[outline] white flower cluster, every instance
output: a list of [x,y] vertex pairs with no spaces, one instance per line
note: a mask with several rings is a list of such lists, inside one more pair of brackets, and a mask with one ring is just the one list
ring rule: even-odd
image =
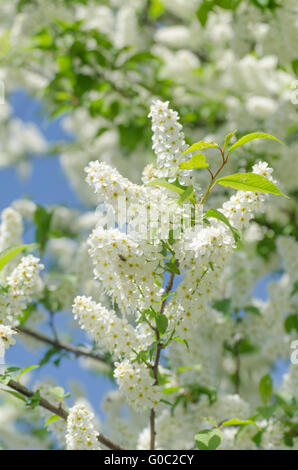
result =
[[95,428],[95,422],[94,424],[95,417],[93,413],[87,408],[85,404],[81,403],[77,403],[75,406],[70,409],[67,421],[66,444],[68,450],[101,450],[97,437],[98,433]]
[[142,411],[145,407],[148,408],[157,407],[162,396],[160,388],[158,386],[154,386],[154,379],[150,376],[148,368],[143,363],[139,364],[130,362],[126,358],[123,362],[115,364],[114,376],[116,379],[120,390],[126,398],[129,404],[137,410]]
[[182,154],[187,148],[182,130],[182,126],[178,121],[179,117],[177,112],[169,108],[169,102],[162,102],[159,100],[155,100],[151,106],[150,114],[149,115],[152,119],[153,143],[152,147],[156,154],[157,160],[157,169],[155,172],[155,176],[160,177],[166,177],[175,180],[177,176],[185,177],[190,173],[179,170],[178,166],[180,162],[179,159]]
[[22,258],[21,261],[7,278],[7,293],[0,295],[0,315],[5,321],[11,324],[18,324],[18,316],[22,314],[22,310],[31,302],[33,298],[38,298],[42,291],[43,283],[38,273],[45,267],[39,263],[39,259],[31,255],[29,255]]
[[0,236],[0,252],[10,247],[21,245],[22,239],[21,240],[23,229],[22,217],[20,216],[19,212],[12,208],[8,207],[2,211],[1,215]]
[[15,344],[15,340],[13,337],[14,333],[15,335],[16,333],[10,326],[6,326],[2,324],[0,324],[0,360],[4,358],[5,354],[5,350],[9,348],[11,345]]
[[90,248],[89,253],[93,261],[95,277],[100,280],[108,293],[113,297],[124,312],[135,311],[142,308],[149,308],[150,305],[157,306],[162,292],[161,288],[154,283],[154,272],[158,263],[162,264],[163,260],[159,247],[145,242],[137,241],[131,236],[121,232],[117,229],[112,229],[106,230],[98,226],[92,233],[89,238],[88,243]]
[[[57,386],[55,382],[50,379],[46,379],[41,382],[36,382],[34,386],[34,390],[39,390],[41,396],[55,406],[60,406],[61,402],[60,398],[55,394],[53,390]],[[65,447],[66,423],[63,419],[59,419],[49,423],[47,426],[48,431],[52,432],[58,441],[62,448]],[[42,417],[46,423],[53,415],[51,412],[44,408],[40,407],[39,409],[41,417]],[[64,405],[63,404],[63,408],[66,409]]]
[[132,349],[139,350],[141,346],[137,337],[134,329],[125,318],[118,318],[114,312],[109,310],[102,305],[95,302],[89,297],[88,298],[83,296],[84,297],[76,297],[74,301],[73,312],[82,329],[85,329],[97,343],[107,349],[116,359],[124,355],[129,357],[132,353]]

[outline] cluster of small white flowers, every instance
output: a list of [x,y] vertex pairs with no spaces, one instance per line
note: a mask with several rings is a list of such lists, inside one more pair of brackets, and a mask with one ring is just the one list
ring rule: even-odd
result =
[[182,126],[178,121],[179,118],[178,113],[169,108],[169,102],[162,102],[159,100],[155,100],[151,106],[149,115],[152,119],[153,143],[152,147],[155,152],[157,159],[157,169],[155,173],[157,177],[166,177],[175,180],[177,176],[185,177],[189,176],[189,172],[181,171],[178,167],[180,162],[179,158],[187,148],[182,130]]
[[101,200],[115,207],[118,202],[118,197],[124,197],[124,200],[132,202],[137,200],[143,195],[140,186],[134,184],[120,174],[116,169],[105,163],[97,161],[91,161],[85,170],[87,174],[86,181],[92,188],[96,194],[98,193]]
[[95,418],[94,413],[87,408],[85,404],[79,402],[69,410],[69,414],[67,420],[66,445],[68,450],[101,450],[97,437],[98,433],[95,427]]
[[[41,396],[55,406],[60,406],[61,402],[60,398],[52,391],[56,386],[55,382],[50,379],[46,379],[41,382],[36,382],[34,386],[34,390],[39,390]],[[58,441],[62,448],[65,446],[66,423],[63,419],[59,419],[49,423],[47,427],[48,431],[52,432]],[[51,412],[44,408],[40,407],[39,409],[41,417],[47,422],[53,415]],[[66,409],[64,404],[62,408]]]
[[134,329],[125,318],[118,318],[114,312],[109,310],[102,305],[92,301],[91,297],[81,296],[74,299],[73,312],[82,329],[85,329],[98,344],[104,346],[116,359],[123,355],[127,357],[132,354],[132,349],[136,350],[140,349],[140,345]]
[[[125,398],[119,390],[112,390],[105,395],[102,402],[101,407],[106,416],[107,433],[115,440],[128,449],[136,449],[138,437],[140,432],[147,423],[147,415],[138,412],[128,406]],[[126,412],[124,417],[123,410],[124,408]]]
[[162,264],[163,259],[159,247],[151,244],[137,241],[132,237],[121,232],[117,229],[104,230],[103,228],[99,227],[93,231],[88,240],[89,248],[89,253],[92,259],[94,266],[94,273],[96,278],[101,280],[103,286],[115,299],[120,307],[125,311],[135,311],[139,308],[148,308],[152,305],[157,305],[160,299],[161,293],[161,288],[156,285],[154,281],[154,272],[158,263]]
[[5,350],[9,348],[10,346],[15,344],[15,340],[13,337],[14,333],[15,335],[16,333],[10,326],[6,326],[2,324],[0,324],[0,360],[4,358],[5,354]]
[[7,288],[7,292],[0,296],[0,311],[1,317],[11,324],[18,324],[18,316],[21,315],[23,309],[31,302],[33,298],[38,298],[42,291],[43,287],[43,282],[38,273],[45,267],[41,264],[39,264],[39,259],[31,255],[22,258],[21,261],[8,277],[6,278]]
[[262,448],[265,450],[285,450],[286,446],[284,442],[284,434],[285,430],[284,426],[280,422],[273,419],[270,419],[265,431],[263,432],[262,437]]
[[116,379],[120,390],[126,398],[129,404],[141,412],[146,408],[156,407],[159,403],[162,396],[160,388],[158,386],[154,386],[154,379],[150,376],[148,368],[143,363],[139,364],[130,362],[126,358],[123,362],[115,364],[114,376]]
[[22,240],[21,238],[23,230],[23,225],[22,218],[18,211],[10,207],[8,207],[2,211],[1,217],[0,234],[0,252],[10,247],[15,246],[21,245]]

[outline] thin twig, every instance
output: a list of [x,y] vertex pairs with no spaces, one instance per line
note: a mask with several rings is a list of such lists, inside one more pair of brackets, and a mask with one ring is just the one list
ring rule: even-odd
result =
[[[160,340],[160,335],[157,327],[155,331],[157,343],[155,359],[154,364],[152,367],[153,376],[154,380],[154,386],[158,385],[158,370],[161,353],[163,346]],[[155,426],[155,411],[153,407],[150,412],[150,449],[153,450],[155,449],[155,439],[156,435]],[[161,305],[160,314],[163,314],[167,301],[167,294],[169,294],[173,286],[174,278],[176,274],[172,272],[169,280],[167,285],[165,289],[165,297]]]
[[57,348],[58,349],[62,349],[72,353],[77,357],[81,356],[90,358],[100,362],[103,362],[110,365],[104,356],[97,354],[91,352],[85,349],[68,344],[58,341],[47,336],[41,333],[28,329],[24,327],[15,328],[15,331],[26,335]]
[[[39,401],[39,406],[43,407],[54,414],[59,416],[66,421],[68,417],[68,412],[60,406],[56,406],[52,404],[47,400],[41,397]],[[34,392],[16,381],[11,379],[8,383],[7,386],[20,393],[26,397],[30,398],[34,396]],[[111,440],[100,432],[97,436],[98,441],[108,448],[112,450],[125,450],[123,447]]]

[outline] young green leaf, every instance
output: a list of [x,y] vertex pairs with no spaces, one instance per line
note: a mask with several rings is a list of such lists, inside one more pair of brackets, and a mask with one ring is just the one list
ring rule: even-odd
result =
[[271,396],[273,391],[273,384],[271,376],[268,374],[267,374],[261,378],[259,385],[259,389],[260,395],[264,403],[266,404]]
[[261,175],[253,173],[236,173],[228,176],[217,179],[215,183],[225,186],[231,187],[238,190],[247,191],[251,191],[265,193],[270,193],[276,195],[281,195],[285,197],[288,197],[281,192],[275,185],[272,181]]
[[168,321],[167,317],[163,314],[158,314],[156,318],[156,325],[159,332],[162,336],[166,331],[168,326]]
[[221,427],[228,426],[242,426],[251,424],[257,427],[258,427],[256,423],[252,420],[243,420],[236,418],[235,418],[223,422],[222,424],[221,422]]
[[166,395],[170,395],[170,394],[178,392],[180,389],[180,387],[178,386],[176,387],[166,387],[161,391]]
[[62,418],[59,417],[61,416],[55,415],[52,416],[46,421],[45,426],[46,427],[51,423],[56,421]]
[[24,245],[16,247],[9,248],[5,250],[0,253],[0,270],[2,270],[5,265],[12,260],[15,256],[24,251],[31,251],[35,249],[39,245],[35,244],[31,244],[27,245]]
[[180,205],[188,200],[192,198],[194,191],[194,189],[192,185],[189,185],[186,190],[182,193],[178,201],[179,206]]
[[32,370],[41,367],[38,365],[33,365],[24,369],[19,373],[18,378],[21,378],[21,376],[28,372]]
[[8,393],[16,398],[17,398],[25,402],[27,402],[27,400],[21,393],[11,390],[1,389],[1,392],[5,392]]
[[227,135],[225,137],[224,145],[223,149],[224,151],[237,131],[237,129],[233,131]]
[[223,313],[226,317],[227,316],[231,313],[231,299],[229,298],[223,298],[225,299],[214,301],[211,307],[218,311]]
[[212,208],[207,211],[204,217],[208,218],[209,217],[215,218],[221,221],[227,225],[230,229],[234,237],[235,242],[238,243],[241,237],[239,231],[230,224],[230,223],[223,213],[217,210]]
[[216,428],[217,429],[211,429],[203,430],[198,433],[195,435],[195,439],[196,445],[199,450],[216,450],[222,442],[223,440],[223,434],[220,430]]
[[165,180],[160,179],[156,179],[147,183],[147,185],[158,186],[164,187],[173,191],[181,195],[184,192],[185,188],[182,188],[172,183],[170,183]]
[[275,137],[269,134],[261,132],[255,132],[246,135],[241,138],[232,145],[229,149],[229,153],[235,149],[253,140],[260,139],[269,139],[274,140],[281,144],[282,145],[284,145],[284,143]]
[[205,155],[203,153],[200,153],[193,155],[189,161],[182,162],[179,164],[179,168],[184,169],[198,169],[205,168],[209,167],[209,164],[207,163]]
[[218,145],[216,144],[217,143],[200,141],[190,146],[180,157],[180,158],[189,153],[193,151],[206,149],[211,148],[218,148]]

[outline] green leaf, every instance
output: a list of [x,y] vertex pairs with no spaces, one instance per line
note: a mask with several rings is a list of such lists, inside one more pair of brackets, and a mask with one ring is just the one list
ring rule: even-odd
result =
[[17,398],[25,402],[27,402],[27,400],[21,393],[14,391],[11,390],[1,389],[2,392],[4,392],[8,393],[16,398]]
[[38,406],[39,406],[40,401],[41,397],[40,394],[40,390],[37,390],[31,397],[27,399],[27,406],[34,408]]
[[195,439],[196,445],[199,450],[216,450],[222,442],[223,440],[223,434],[220,430],[216,428],[217,429],[211,429],[203,430],[198,433],[195,435]]
[[5,250],[0,253],[0,270],[2,270],[5,265],[12,260],[15,256],[24,251],[31,251],[37,248],[38,244],[30,244],[28,245],[24,245],[16,247],[12,247]]
[[172,273],[180,275],[180,271],[176,264],[174,262],[170,261],[171,262],[165,263],[165,267],[166,266],[168,271]]
[[214,2],[211,0],[203,0],[203,1],[200,5],[196,13],[197,17],[199,21],[203,27],[206,25],[208,18],[209,13],[213,10],[214,6]]
[[66,73],[70,71],[71,71],[73,66],[71,57],[67,55],[62,55],[57,58],[57,62],[61,73]]
[[246,135],[241,138],[232,145],[229,149],[229,153],[235,149],[253,140],[260,139],[269,139],[274,140],[281,144],[282,145],[284,145],[284,143],[275,137],[269,134],[261,132],[255,132]]
[[230,229],[234,237],[235,242],[238,243],[241,237],[239,231],[231,225],[229,221],[222,212],[219,211],[215,209],[211,208],[206,212],[204,217],[208,218],[209,217],[215,218],[221,221],[227,225]]
[[250,314],[257,315],[261,315],[259,308],[258,308],[254,306],[249,306],[251,305],[244,307],[245,312],[249,313]]
[[32,370],[41,367],[38,365],[33,365],[24,369],[19,373],[18,378],[19,378],[26,373]]
[[15,372],[16,372],[21,369],[18,367],[13,367],[15,366],[11,367],[10,367],[5,370],[5,374],[9,374]]
[[182,193],[178,201],[179,206],[180,205],[182,204],[193,197],[194,189],[192,185],[189,185],[186,190]]
[[251,342],[249,338],[242,338],[238,341],[237,346],[237,350],[239,354],[248,354],[256,352],[256,346],[254,346]]
[[291,296],[297,295],[296,294],[298,291],[298,281],[295,281],[294,286],[293,284],[293,288],[291,292]]
[[195,143],[188,148],[180,157],[180,158],[189,153],[193,151],[206,149],[211,148],[218,148],[218,146],[216,143],[210,142],[198,141],[200,142]]
[[231,310],[231,299],[229,298],[224,298],[226,299],[218,300],[213,302],[212,307],[216,310],[223,313],[226,317],[227,316],[230,314]]
[[265,193],[270,193],[276,195],[281,195],[288,198],[288,196],[284,195],[274,184],[274,183],[265,177],[261,175],[253,173],[236,173],[228,176],[217,179],[215,183],[225,186],[231,187],[234,189],[245,191],[251,191]]
[[237,131],[237,129],[233,131],[232,132],[225,136],[224,146],[223,150],[227,149],[226,148]]
[[184,372],[185,371],[194,370],[198,372],[201,370],[201,364],[193,364],[195,365],[183,366],[182,366],[177,369],[177,374],[180,374]]
[[179,391],[180,389],[180,387],[178,386],[176,387],[165,387],[162,391],[162,393],[166,395],[170,395],[171,394]]
[[182,188],[172,183],[170,183],[165,180],[160,179],[156,179],[147,183],[147,185],[158,186],[164,187],[173,191],[181,195],[184,191],[185,189]]
[[207,163],[205,155],[203,153],[200,153],[193,155],[189,161],[182,162],[179,164],[179,168],[184,169],[196,169],[205,168],[209,167],[209,164]]
[[45,426],[46,428],[49,424],[58,420],[62,418],[61,417],[57,415],[54,415],[50,417],[45,424]]
[[150,19],[155,20],[161,16],[164,12],[165,10],[165,6],[164,6],[162,1],[160,0],[151,0],[149,10],[149,15]]
[[296,330],[298,333],[298,314],[291,314],[286,317],[284,324],[286,332],[289,333],[293,330]]
[[296,60],[293,60],[291,64],[292,66],[293,71],[297,77],[298,75],[298,59],[294,59]]
[[266,404],[271,396],[273,391],[273,384],[271,376],[268,374],[267,374],[261,378],[259,385],[259,389],[260,395],[264,403]]
[[225,421],[222,423],[221,424],[222,427],[227,426],[244,426],[251,424],[257,427],[258,427],[256,423],[252,420],[244,420],[236,418],[235,418],[233,419],[232,419]]
[[35,211],[34,216],[34,221],[36,225],[36,231],[35,235],[36,241],[40,245],[40,249],[41,253],[43,253],[47,243],[49,237],[50,229],[52,218],[52,212],[48,212],[44,207],[38,205]]
[[156,325],[159,332],[162,336],[166,331],[168,326],[168,321],[167,317],[163,314],[158,314],[156,318]]

